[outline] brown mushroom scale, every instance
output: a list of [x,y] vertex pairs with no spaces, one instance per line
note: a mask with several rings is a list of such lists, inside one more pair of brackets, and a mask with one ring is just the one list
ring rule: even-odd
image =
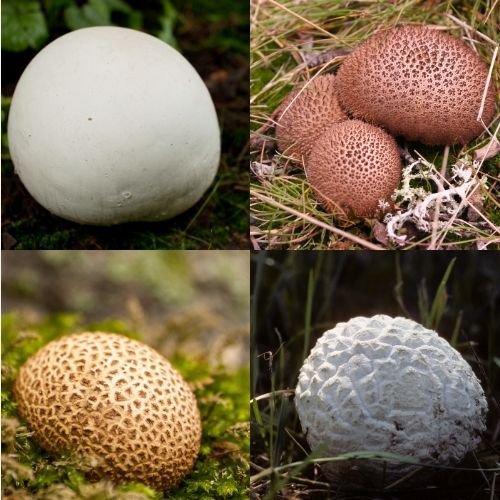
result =
[[338,102],[337,97],[335,75],[327,74],[316,77],[303,86],[292,91],[280,105],[276,113],[276,136],[279,150],[286,155],[303,162],[307,157],[315,141],[331,124],[347,119]]
[[392,205],[391,198],[400,181],[401,175],[401,166],[398,148],[394,139],[381,129],[358,120],[349,120],[332,126],[319,138],[312,150],[305,168],[308,179],[318,198],[326,208],[334,213],[338,212],[340,208],[350,214],[361,217],[376,217],[385,211],[380,207],[385,203],[387,209]]
[[64,337],[46,345],[23,365],[15,384],[15,395],[20,413],[28,422],[38,443],[50,453],[59,454],[64,451],[76,452],[87,460],[91,468],[90,478],[107,478],[117,482],[142,482],[161,491],[176,486],[192,468],[200,448],[201,422],[194,394],[178,372],[158,353],[144,344],[119,335],[102,333],[84,333]]
[[[403,26],[376,33],[346,58],[337,75],[338,98],[343,107],[355,117],[382,126],[394,135],[398,135],[430,145],[443,144],[466,143],[480,134],[484,129],[477,119],[488,74],[488,69],[479,56],[460,40],[443,32],[423,26]],[[488,125],[495,115],[495,93],[493,83],[488,88],[482,120]]]

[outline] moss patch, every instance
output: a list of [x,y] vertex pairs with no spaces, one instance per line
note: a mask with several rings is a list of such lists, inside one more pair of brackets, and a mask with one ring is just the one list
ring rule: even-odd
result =
[[[122,320],[83,326],[78,315],[62,314],[52,316],[37,324],[31,324],[14,314],[6,314],[2,319],[2,498],[33,499],[114,499],[127,500],[160,499],[164,497],[162,492],[157,492],[142,484],[113,484],[104,480],[92,484],[85,479],[85,471],[90,466],[71,454],[63,453],[57,457],[51,457],[33,441],[28,428],[17,413],[16,404],[12,396],[12,389],[18,370],[24,361],[41,347],[52,340],[81,329],[102,330],[112,327],[115,332],[136,338],[141,336]],[[192,386],[195,392],[202,417],[203,430],[201,451],[192,473],[187,476],[178,488],[170,492],[168,497],[177,499],[194,498],[205,499],[248,498],[249,442],[249,369],[245,367],[232,372],[219,368],[210,368],[206,360],[177,355],[170,360]]]

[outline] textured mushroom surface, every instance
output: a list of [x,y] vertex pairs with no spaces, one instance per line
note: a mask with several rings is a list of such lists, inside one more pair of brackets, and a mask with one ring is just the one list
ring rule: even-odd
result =
[[54,455],[68,449],[87,458],[92,467],[91,478],[109,478],[117,482],[142,482],[160,490],[168,489],[176,485],[191,470],[199,451],[201,434],[201,421],[194,394],[178,372],[158,353],[144,344],[119,335],[103,333],[83,333],[63,337],[44,346],[22,366],[15,385],[15,395],[21,415],[27,420],[39,444]]
[[[322,335],[301,368],[295,396],[295,402],[302,428],[313,451],[322,447],[324,456],[334,456],[340,453],[367,450],[386,451],[417,458],[421,462],[437,464],[452,464],[459,461],[480,442],[479,433],[484,430],[487,405],[482,388],[472,369],[458,352],[436,333],[409,319],[377,315],[370,318],[358,317],[337,325]],[[382,462],[361,461],[359,465],[362,480],[374,482],[381,477],[384,467]],[[391,480],[410,472],[415,466],[400,464],[388,464],[385,477]],[[325,473],[333,480],[353,465],[333,463],[324,466]]]
[[[385,128],[394,135],[401,135],[409,139],[432,145],[441,144],[465,143],[479,135],[484,130],[477,119],[487,78],[488,68],[478,55],[460,40],[443,32],[423,26],[403,26],[376,33],[346,58],[337,74],[338,101],[356,118],[360,118]],[[483,120],[487,125],[495,115],[495,86],[490,82],[484,108]]]
[[276,137],[278,142],[278,147],[281,152],[300,161],[306,159],[316,139],[332,124],[347,119],[338,102],[337,97],[335,75],[327,74],[315,78],[303,86],[292,91],[281,104],[277,113]]
[[338,212],[338,207],[358,217],[374,217],[392,205],[391,198],[401,179],[401,166],[398,148],[394,139],[381,129],[358,120],[349,120],[331,126],[316,142],[305,165],[306,175],[318,198],[326,208],[334,213]]

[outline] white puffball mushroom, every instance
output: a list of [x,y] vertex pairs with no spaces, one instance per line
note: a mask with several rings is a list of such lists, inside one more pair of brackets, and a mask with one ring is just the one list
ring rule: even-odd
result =
[[169,219],[189,209],[201,198],[216,176],[220,158],[220,134],[214,106],[205,84],[190,63],[178,52],[159,39],[141,32],[119,27],[93,27],[73,31],[55,40],[38,53],[24,71],[15,90],[9,114],[8,132],[10,152],[17,173],[32,196],[53,214],[82,224],[111,225],[134,221],[153,221]]
[[[459,353],[435,332],[409,319],[382,315],[370,317],[357,317],[339,324],[322,335],[301,368],[295,395],[295,403],[303,431],[312,450],[319,450],[322,456],[331,457],[347,452],[362,451],[384,451],[415,458],[421,463],[446,465],[457,463],[480,443],[479,434],[485,430],[487,403],[481,385],[470,366]],[[336,481],[343,477],[360,484],[379,484],[384,477],[386,481],[395,480],[415,470],[416,466],[400,463],[363,460],[355,462],[330,462],[321,465],[328,479]]]

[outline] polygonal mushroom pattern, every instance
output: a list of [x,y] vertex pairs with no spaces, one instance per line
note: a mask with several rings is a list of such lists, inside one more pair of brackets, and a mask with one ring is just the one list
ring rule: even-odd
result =
[[[488,77],[488,68],[479,56],[461,40],[444,32],[421,25],[399,27],[383,30],[372,36],[345,59],[337,74],[337,94],[340,104],[355,117],[385,128],[394,135],[431,145],[465,143],[479,135],[485,129],[477,119]],[[492,80],[487,90],[482,119],[487,126],[495,116],[495,88]]]
[[[406,318],[377,315],[372,317],[356,317],[329,330],[319,339],[301,368],[295,396],[295,402],[302,428],[313,451],[321,452],[321,456],[334,456],[347,452],[368,450],[392,452],[414,458],[423,463],[440,464],[455,464],[480,443],[480,433],[484,430],[487,405],[482,388],[472,369],[462,356],[434,331]],[[398,463],[385,464],[373,461],[363,461],[356,466],[359,473],[358,481],[375,482],[384,472],[387,479],[395,479],[415,469],[415,466]],[[331,462],[322,466],[327,476],[336,480],[353,466],[345,462]]]
[[303,163],[307,158],[315,142],[330,125],[347,119],[347,115],[343,111],[337,99],[335,83],[335,76],[331,74],[325,74],[317,77],[293,90],[283,101],[277,111],[276,124],[276,138],[278,142],[278,147],[281,152]]
[[50,453],[59,454],[64,451],[75,452],[85,458],[91,467],[90,478],[107,478],[117,482],[143,482],[159,490],[168,489],[176,485],[192,468],[200,448],[201,422],[194,394],[178,372],[158,353],[142,343],[119,335],[97,332],[72,335],[51,342],[41,349],[22,366],[15,385],[15,394],[20,414],[27,420],[37,442]]
[[305,167],[308,180],[315,192],[316,196],[329,211],[336,213],[341,209],[352,215],[360,217],[374,217],[383,213],[392,206],[392,196],[400,181],[401,175],[401,164],[398,148],[394,139],[382,129],[358,120],[347,120],[333,125],[322,134],[313,146]]

